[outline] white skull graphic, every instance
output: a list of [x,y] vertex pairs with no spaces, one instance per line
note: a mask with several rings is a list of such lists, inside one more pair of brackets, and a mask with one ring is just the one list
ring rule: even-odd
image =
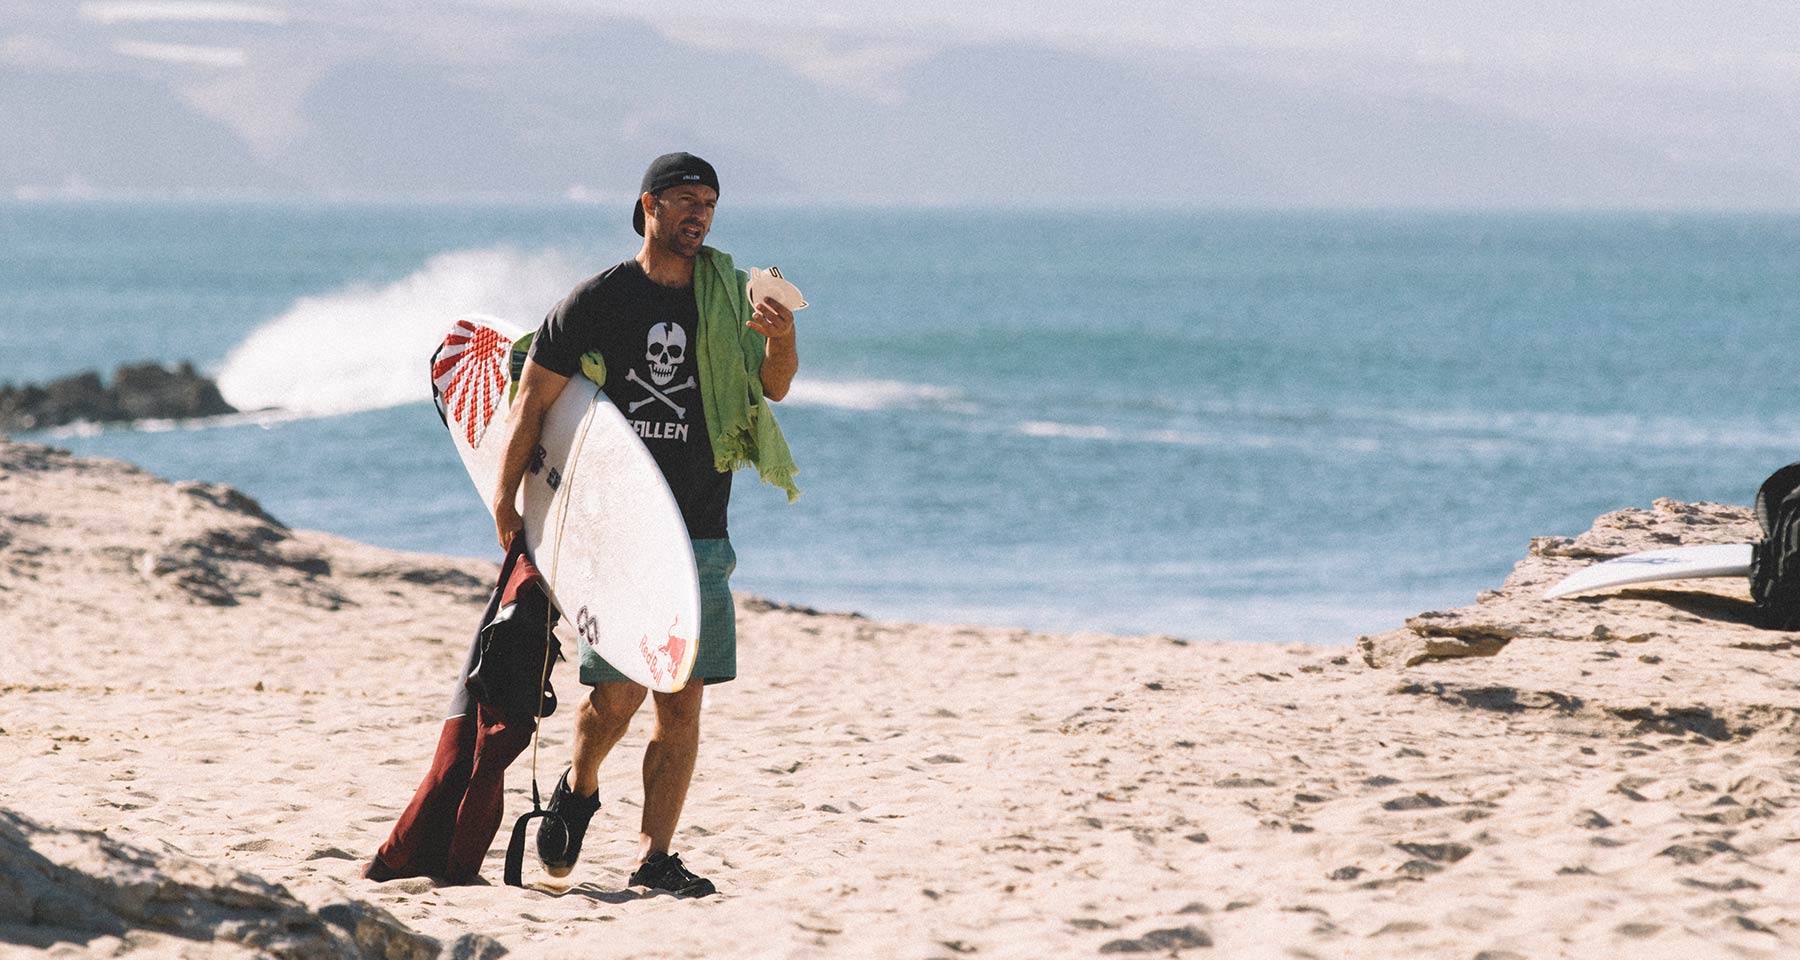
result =
[[651,380],[658,386],[665,386],[674,378],[676,367],[684,358],[687,345],[687,339],[684,330],[679,326],[666,322],[655,325],[649,332],[646,358],[649,363]]

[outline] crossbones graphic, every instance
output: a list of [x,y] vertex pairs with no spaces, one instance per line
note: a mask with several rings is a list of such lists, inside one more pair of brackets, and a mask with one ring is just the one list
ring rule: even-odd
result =
[[665,391],[660,391],[654,386],[640,378],[634,370],[628,370],[627,379],[645,388],[652,396],[628,405],[628,412],[633,413],[653,400],[660,400],[671,408],[680,418],[685,419],[685,407],[677,404],[668,396],[698,385],[696,380],[692,375],[684,382],[669,388]]

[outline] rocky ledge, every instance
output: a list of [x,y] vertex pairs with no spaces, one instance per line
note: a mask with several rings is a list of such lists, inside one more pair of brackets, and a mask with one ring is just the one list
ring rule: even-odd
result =
[[1671,736],[1697,744],[1741,743],[1757,737],[1769,743],[1800,744],[1800,709],[1795,706],[1792,662],[1800,653],[1800,633],[1759,628],[1746,576],[1641,583],[1546,600],[1545,589],[1587,565],[1632,553],[1669,547],[1755,542],[1762,534],[1749,508],[1658,499],[1650,509],[1630,508],[1602,515],[1579,537],[1538,537],[1499,589],[1482,592],[1472,606],[1415,615],[1400,629],[1358,639],[1359,652],[1368,666],[1395,671],[1403,678],[1393,692],[1445,702],[1474,712],[1506,716],[1545,715],[1573,730],[1607,729],[1622,723],[1639,736]]
[[0,434],[49,428],[79,422],[107,423],[149,419],[185,419],[234,413],[238,410],[224,400],[216,384],[197,373],[191,363],[183,362],[171,370],[158,363],[127,365],[118,368],[110,385],[104,384],[98,372],[89,371],[38,385],[0,385]]
[[0,942],[48,952],[74,945],[98,956],[163,945],[169,955],[322,960],[377,958],[388,960],[494,960],[508,952],[490,938],[470,933],[449,944],[418,933],[378,906],[354,899],[313,908],[301,903],[286,888],[249,873],[195,861],[167,846],[160,852],[112,839],[103,832],[54,828],[0,808],[0,890]]
[[1590,564],[1641,551],[1680,546],[1750,543],[1761,539],[1761,532],[1749,507],[1657,499],[1650,509],[1629,508],[1602,515],[1579,537],[1534,537],[1527,552],[1498,590],[1483,591],[1473,605],[1446,611],[1428,611],[1407,619],[1404,628],[1358,639],[1358,647],[1368,665],[1379,667],[1404,667],[1439,659],[1495,656],[1522,639],[1635,643],[1662,637],[1689,638],[1702,634],[1722,640],[1728,646],[1757,650],[1771,644],[1794,646],[1796,637],[1755,627],[1746,577],[1648,583],[1552,600],[1541,597],[1552,584]]
[[[129,588],[158,603],[219,607],[253,603],[292,605],[294,611],[397,606],[392,591],[403,586],[422,587],[421,595],[455,603],[480,604],[495,576],[492,563],[382,550],[314,531],[291,530],[244,493],[222,484],[165,481],[127,462],[79,457],[59,448],[0,439],[0,597],[45,582],[65,581],[65,594],[92,590],[95,603]],[[12,625],[21,632],[41,611],[23,603]],[[61,510],[42,512],[45,504],[62,504]]]

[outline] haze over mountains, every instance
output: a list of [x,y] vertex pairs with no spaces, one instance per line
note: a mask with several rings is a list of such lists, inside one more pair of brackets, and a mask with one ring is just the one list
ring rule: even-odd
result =
[[924,25],[855,12],[731,15],[714,3],[665,19],[647,5],[522,2],[399,3],[0,2],[0,197],[576,198],[613,202],[629,196],[650,155],[687,148],[716,161],[734,197],[828,203],[1193,206],[1655,207],[1797,209],[1800,200],[1800,64],[1790,27],[1757,33],[1758,20],[1685,39],[1681,22],[1645,35],[1562,19],[1515,32],[1450,22],[1321,24],[1316,32],[1284,32],[1271,20],[1254,31],[1183,20],[1158,3],[1108,24],[1077,23],[1046,2],[1040,31],[958,21],[952,5],[927,4]]

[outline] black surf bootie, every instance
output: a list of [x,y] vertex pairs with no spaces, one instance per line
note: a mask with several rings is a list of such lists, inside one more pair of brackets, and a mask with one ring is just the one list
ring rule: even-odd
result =
[[628,884],[634,886],[642,886],[654,891],[671,893],[679,897],[704,897],[716,893],[716,887],[710,880],[697,876],[684,866],[676,854],[657,853],[652,855],[629,877]]
[[553,877],[564,877],[571,872],[578,859],[582,842],[591,819],[601,806],[597,791],[592,797],[576,797],[569,786],[569,771],[564,771],[548,803],[547,810],[556,815],[542,819],[537,832],[536,841],[538,856],[546,872]]

